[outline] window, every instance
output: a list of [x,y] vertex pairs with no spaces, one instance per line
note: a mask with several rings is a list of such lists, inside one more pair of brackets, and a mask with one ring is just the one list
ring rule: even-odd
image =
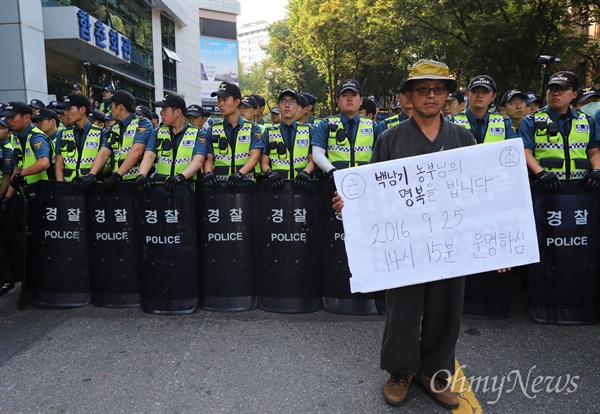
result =
[[163,54],[163,89],[168,91],[177,92],[177,79],[176,62],[181,62],[175,51],[175,27],[174,22],[164,15],[161,15],[161,34]]
[[233,22],[228,22],[214,19],[200,18],[200,35],[203,36],[219,38],[236,40],[237,36],[236,24]]

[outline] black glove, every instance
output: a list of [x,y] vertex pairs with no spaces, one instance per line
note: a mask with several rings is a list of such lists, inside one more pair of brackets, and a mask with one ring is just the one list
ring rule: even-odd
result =
[[333,168],[326,173],[327,178],[333,178],[333,175],[336,170],[337,172],[337,168]]
[[25,179],[26,178],[21,175],[22,170],[18,170],[18,171],[14,173],[13,177],[10,182],[10,184],[15,190],[19,190],[19,188],[25,183]]
[[559,190],[561,184],[558,178],[554,175],[544,170],[536,174],[537,181],[541,182],[546,190],[550,192],[555,192]]
[[186,180],[185,176],[181,173],[174,176],[169,177],[166,181],[164,185],[165,189],[169,192],[173,192],[177,186],[185,182]]
[[310,177],[309,173],[303,170],[297,175],[294,181],[294,187],[299,190],[305,188],[308,181],[309,181]]
[[10,198],[9,197],[5,197],[2,199],[2,203],[0,209],[1,214],[4,215],[7,213],[10,202]]
[[218,187],[218,182],[215,175],[212,171],[211,171],[204,174],[203,181],[206,186],[214,189]]
[[103,188],[105,192],[109,192],[112,191],[117,182],[121,180],[122,176],[116,172],[113,172],[103,183]]
[[138,190],[144,193],[149,192],[151,189],[151,185],[153,181],[144,174],[139,174],[135,181],[135,184]]
[[279,174],[271,169],[268,169],[265,173],[265,175],[270,183],[271,187],[277,190],[281,190],[283,188],[284,184],[283,180]]
[[238,171],[229,176],[226,183],[227,187],[227,188],[231,189],[236,188],[238,184],[243,178],[243,174]]
[[78,176],[73,179],[71,183],[72,189],[77,190],[81,189],[86,190],[90,188],[94,185],[96,181],[96,177],[95,175],[90,173],[85,176]]
[[593,169],[587,173],[583,180],[583,186],[585,189],[592,190],[600,190],[600,169]]

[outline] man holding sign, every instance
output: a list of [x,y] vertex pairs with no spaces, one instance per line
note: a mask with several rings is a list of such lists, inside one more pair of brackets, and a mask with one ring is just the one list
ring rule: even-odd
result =
[[[384,399],[388,404],[398,405],[403,402],[413,379],[429,393],[435,402],[446,408],[456,408],[459,404],[458,397],[451,390],[446,377],[454,373],[456,342],[459,334],[464,294],[464,277],[456,277],[387,290],[386,295],[387,306],[386,321],[382,344],[380,367],[392,375],[383,388]],[[467,129],[445,120],[440,113],[450,93],[457,89],[456,81],[450,77],[449,69],[445,64],[430,60],[419,60],[412,68],[407,81],[402,84],[401,90],[413,104],[413,116],[407,121],[383,133],[376,142],[370,162],[375,163],[475,145],[473,137]],[[334,209],[340,214],[343,206],[342,198],[338,196],[334,200]]]

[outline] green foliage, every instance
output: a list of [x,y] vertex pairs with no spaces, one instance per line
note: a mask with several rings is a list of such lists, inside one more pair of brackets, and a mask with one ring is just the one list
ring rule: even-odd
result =
[[358,79],[363,88],[363,95],[375,95],[388,103],[392,102],[397,87],[413,63],[422,58],[436,59],[447,63],[463,90],[471,77],[481,74],[491,75],[496,80],[500,93],[511,88],[539,91],[544,67],[534,59],[541,54],[559,57],[563,62],[552,65],[549,70],[574,70],[583,79],[591,78],[600,82],[600,42],[591,40],[586,31],[588,24],[600,21],[599,0],[303,0],[289,0],[287,18],[270,26],[271,43],[268,48],[270,58],[266,77],[270,94],[279,88],[288,86],[310,91],[333,110],[335,106],[335,87],[346,78]]

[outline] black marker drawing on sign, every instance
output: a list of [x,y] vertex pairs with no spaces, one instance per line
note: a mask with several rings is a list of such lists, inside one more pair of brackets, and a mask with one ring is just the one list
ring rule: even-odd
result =
[[364,195],[366,187],[366,183],[364,179],[361,175],[350,173],[345,176],[342,181],[342,192],[344,196],[348,199],[356,199],[360,198]]
[[500,156],[500,164],[505,167],[513,167],[519,164],[521,155],[520,154],[515,147],[506,147],[502,152]]

